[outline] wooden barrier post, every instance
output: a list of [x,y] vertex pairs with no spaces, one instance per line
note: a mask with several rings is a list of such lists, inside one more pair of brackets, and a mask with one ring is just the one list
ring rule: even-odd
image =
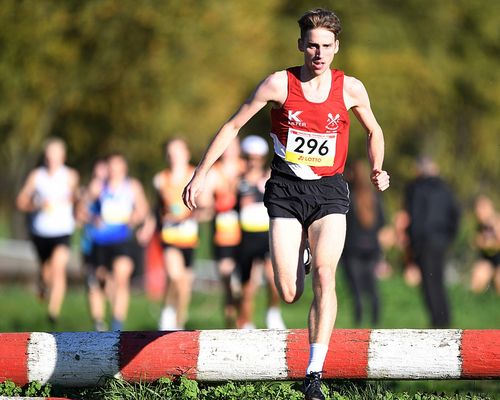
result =
[[[0,333],[0,382],[9,379],[20,385],[35,381],[71,387],[98,385],[106,377],[114,377],[132,382],[154,381],[163,376],[184,376],[201,381],[254,380],[280,380],[303,379],[310,351],[305,330],[208,330],[202,331],[148,332],[120,332]],[[409,329],[381,330],[358,330],[336,329],[333,333],[325,365],[324,379],[500,379],[500,330],[419,330]]]

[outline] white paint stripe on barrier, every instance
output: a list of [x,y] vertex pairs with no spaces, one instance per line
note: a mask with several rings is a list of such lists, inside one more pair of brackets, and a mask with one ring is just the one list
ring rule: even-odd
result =
[[288,332],[284,330],[209,330],[201,332],[199,340],[199,352],[197,370],[197,379],[209,381],[231,380],[264,380],[283,379],[287,377],[286,353],[287,339]]
[[368,379],[455,379],[461,377],[461,358],[460,354],[461,330],[399,330],[372,330],[370,339],[368,359]]
[[119,356],[119,350],[120,332],[114,332],[101,333],[95,332],[62,332],[60,333],[32,333],[28,346],[28,373],[29,381],[39,381],[43,383],[59,384],[67,386],[88,386],[97,384],[102,377],[120,377]]
[[28,372],[28,380],[31,382],[38,381],[44,384],[48,383],[51,379],[56,368],[57,360],[57,347],[55,338],[53,334],[42,332],[34,332],[31,333],[28,345],[28,358],[27,362]]

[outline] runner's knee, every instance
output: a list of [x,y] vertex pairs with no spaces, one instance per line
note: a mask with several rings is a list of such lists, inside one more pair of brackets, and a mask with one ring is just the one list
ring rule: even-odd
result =
[[296,302],[300,299],[301,295],[295,290],[288,290],[286,291],[282,291],[280,292],[282,300],[286,303],[288,304],[292,304]]
[[300,298],[303,292],[303,287],[298,287],[298,286],[294,284],[286,285],[281,284],[281,286],[277,281],[277,287],[281,297],[284,302],[288,304],[292,304],[298,301]]
[[329,265],[318,265],[313,267],[315,284],[320,286],[321,288],[325,288],[329,287],[331,288],[335,288],[335,276],[334,269]]

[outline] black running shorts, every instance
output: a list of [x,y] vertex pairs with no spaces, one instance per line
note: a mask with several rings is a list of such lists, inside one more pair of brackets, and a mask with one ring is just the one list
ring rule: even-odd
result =
[[112,271],[114,262],[116,258],[123,257],[128,257],[134,261],[134,248],[135,244],[132,239],[130,239],[123,242],[119,242],[114,244],[100,245],[96,245],[96,261],[98,266],[105,266],[108,270]]
[[219,246],[215,245],[214,248],[214,256],[217,261],[221,261],[220,260],[225,258],[236,259],[237,257],[239,246]]
[[170,244],[164,242],[163,241],[162,246],[164,250],[169,249],[176,249],[181,252],[184,262],[186,268],[191,268],[193,264],[194,256],[194,248],[183,248]]
[[264,261],[269,255],[269,236],[268,231],[264,232],[248,232],[242,231],[242,239],[239,247],[237,268],[239,269],[241,281],[243,284],[248,282],[250,279],[253,262],[257,260]]
[[91,244],[91,250],[86,253],[82,254],[82,260],[85,272],[86,279],[87,289],[101,285],[97,276],[96,271],[99,266],[98,260],[97,249],[95,244]]
[[500,252],[492,253],[481,251],[480,254],[480,258],[481,258],[489,262],[494,266],[492,267],[499,267],[500,269]]
[[50,259],[56,247],[61,245],[70,248],[70,236],[66,235],[54,237],[44,237],[32,234],[31,238],[34,245],[40,262],[43,263]]
[[264,202],[269,214],[270,218],[296,218],[302,225],[306,229],[315,221],[329,214],[347,214],[349,207],[349,190],[348,185],[341,174],[325,177],[315,180],[304,180],[279,174],[273,171],[271,177],[266,184],[266,189],[264,197]]

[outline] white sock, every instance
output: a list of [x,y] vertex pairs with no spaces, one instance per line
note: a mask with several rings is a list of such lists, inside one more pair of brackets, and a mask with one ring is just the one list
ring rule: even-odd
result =
[[273,306],[274,307],[270,307],[267,311],[266,318],[266,327],[269,329],[286,329],[286,327],[282,318],[281,313],[279,307]]
[[309,374],[313,372],[322,372],[324,363],[328,350],[328,346],[324,344],[318,343],[314,343],[310,345],[310,354],[309,363],[307,369],[306,374]]
[[160,317],[159,326],[159,330],[166,331],[172,330],[176,330],[177,329],[176,314],[176,310],[171,306],[165,306],[162,311]]
[[256,329],[255,325],[251,322],[247,322],[245,323],[244,323],[241,329],[253,330]]

